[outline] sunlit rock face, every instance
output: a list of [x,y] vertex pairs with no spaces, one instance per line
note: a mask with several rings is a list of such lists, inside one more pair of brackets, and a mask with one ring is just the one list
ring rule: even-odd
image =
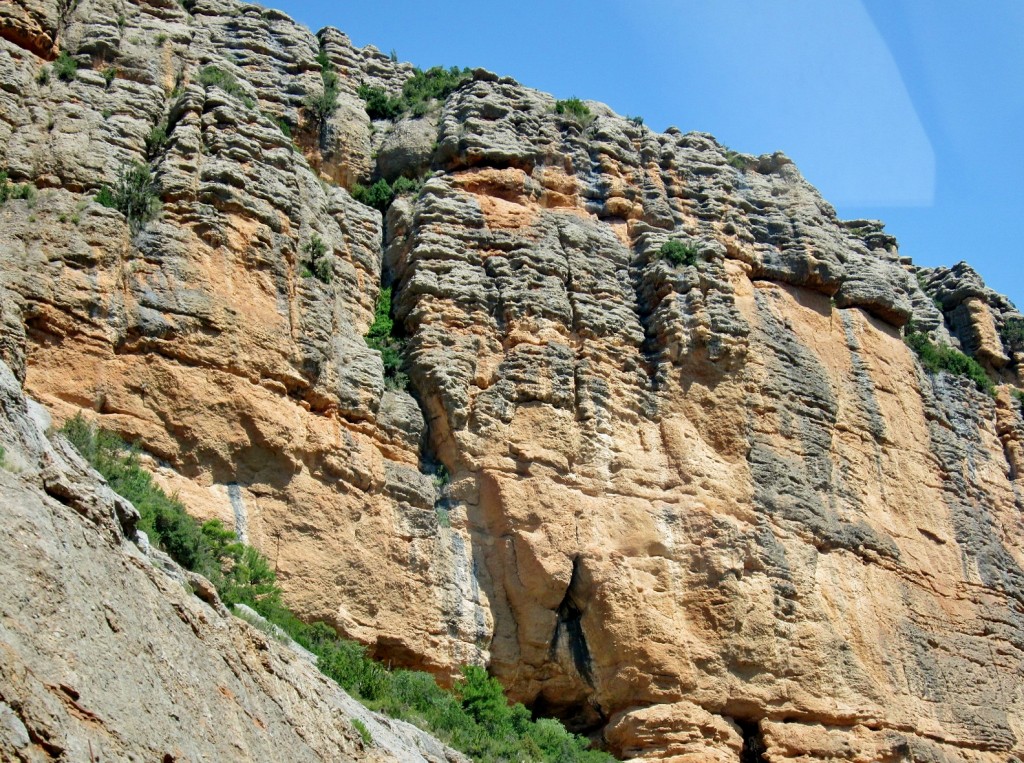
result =
[[[1017,399],[1024,346],[1009,329],[1020,314],[967,267],[915,269],[876,221],[841,221],[784,155],[737,156],[703,133],[654,132],[593,102],[585,119],[557,112],[554,98],[481,70],[421,115],[371,122],[356,91],[363,84],[397,95],[413,69],[328,29],[315,36],[278,12],[227,2],[124,6],[83,0],[61,16],[58,5],[19,3],[0,13],[0,156],[14,182],[33,182],[39,195],[0,206],[3,357],[59,420],[81,410],[143,447],[158,475],[198,515],[230,522],[274,562],[292,605],[305,617],[325,619],[394,664],[430,669],[446,681],[465,663],[487,664],[518,700],[592,735],[620,757],[708,760],[1004,761],[1024,754],[1024,531],[1020,490],[1024,428]],[[89,201],[131,161],[148,162],[159,182],[162,213],[135,234],[120,213]],[[960,376],[926,373],[901,336],[917,330],[971,354],[1001,386],[993,398]],[[363,342],[381,285],[391,286],[409,388],[389,385],[379,354]],[[405,176],[423,183],[381,213],[352,199],[354,185]],[[322,60],[338,75],[336,107],[320,124],[309,119],[309,98],[323,92]],[[313,238],[323,242],[333,262],[329,283],[308,274]],[[62,50],[80,63],[72,82],[38,74]],[[667,241],[684,243],[690,264],[676,264],[659,254]],[[202,84],[209,65],[231,74],[235,87]],[[165,121],[167,140],[154,148],[151,131]]]

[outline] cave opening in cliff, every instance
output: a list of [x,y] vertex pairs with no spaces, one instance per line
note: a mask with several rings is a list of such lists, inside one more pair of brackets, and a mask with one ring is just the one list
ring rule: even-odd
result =
[[608,722],[608,718],[597,705],[588,699],[582,699],[572,702],[561,702],[552,700],[541,694],[534,702],[528,705],[531,715],[534,720],[545,718],[554,718],[561,722],[572,733],[590,737],[595,742],[595,735],[602,730]]
[[759,722],[755,720],[734,719],[742,734],[743,742],[740,759],[740,763],[767,763],[767,758],[765,757],[766,747]]
[[564,596],[556,611],[557,620],[551,646],[552,655],[556,656],[563,643],[571,658],[573,667],[581,679],[589,686],[593,686],[592,667],[592,659],[582,624],[583,610],[577,597],[580,586],[580,557],[573,559],[573,567],[568,587]]

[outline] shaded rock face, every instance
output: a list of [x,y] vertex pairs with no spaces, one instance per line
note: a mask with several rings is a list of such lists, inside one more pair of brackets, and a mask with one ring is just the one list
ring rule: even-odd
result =
[[[144,448],[159,478],[199,515],[231,522],[274,561],[291,604],[306,617],[326,619],[381,657],[450,678],[461,663],[487,664],[517,699],[589,732],[619,756],[696,760],[870,760],[1001,761],[1024,754],[1024,544],[1020,405],[1005,387],[992,399],[958,377],[925,375],[900,335],[907,325],[974,355],[999,382],[1020,387],[1021,348],[1005,337],[1016,310],[965,266],[916,270],[876,221],[841,221],[785,156],[736,156],[705,134],[655,133],[594,103],[588,124],[555,113],[553,98],[482,70],[423,115],[371,124],[355,92],[362,83],[396,94],[412,69],[327,29],[317,38],[277,12],[226,2],[114,6],[83,0],[62,19],[26,3],[0,15],[0,154],[14,181],[35,183],[39,197],[0,206],[2,356],[59,420],[83,410]],[[134,235],[121,214],[88,200],[130,161],[148,161],[160,183],[162,215]],[[362,342],[381,283],[392,286],[410,390],[388,389],[380,356]],[[394,201],[385,217],[350,198],[351,183],[425,173],[420,191]],[[322,92],[320,47],[338,75],[338,107],[321,125],[310,122],[305,100]],[[334,268],[329,284],[304,274],[313,235],[325,243]],[[73,82],[37,75],[58,48],[81,64]],[[695,264],[676,266],[658,254],[669,239],[686,243]],[[211,64],[233,75],[237,88],[202,86],[198,73]],[[168,140],[155,151],[145,138],[166,119]],[[296,149],[273,120],[290,124]],[[442,463],[451,482],[432,476]]]

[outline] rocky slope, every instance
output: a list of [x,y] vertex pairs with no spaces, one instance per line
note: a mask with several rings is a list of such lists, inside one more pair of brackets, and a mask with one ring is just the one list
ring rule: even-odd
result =
[[[52,436],[49,417],[39,405],[24,398],[10,368],[0,362],[0,437],[4,450],[1,483],[4,529],[0,542],[0,694],[0,760],[7,761],[198,761],[202,760],[405,761],[465,763],[466,759],[410,725],[373,714],[315,669],[312,656],[281,643],[226,612],[208,581],[179,568],[158,550],[142,551],[126,539],[134,536],[136,509],[112,492],[61,437]],[[368,743],[352,725],[350,718],[360,719],[372,737]]]
[[[912,266],[878,222],[840,220],[785,156],[738,157],[705,134],[657,133],[591,102],[592,120],[557,113],[553,98],[482,70],[422,115],[372,123],[356,90],[363,84],[397,95],[413,70],[328,28],[315,36],[276,11],[217,0],[146,2],[20,0],[0,7],[0,166],[38,193],[0,206],[2,357],[58,420],[81,410],[145,448],[162,481],[199,516],[225,519],[275,562],[291,604],[308,617],[324,618],[386,660],[449,676],[463,663],[487,664],[518,700],[592,734],[619,756],[733,761],[762,748],[765,760],[1002,761],[1024,757],[1024,548],[1020,389],[1024,346],[1008,330],[1019,313],[965,265],[931,271]],[[132,161],[149,163],[159,180],[162,214],[136,233],[121,214],[91,200]],[[910,320],[935,340],[965,349],[1001,385],[993,398],[958,376],[927,374],[901,338]],[[381,284],[391,285],[411,383],[406,391],[386,384],[382,359],[363,340]],[[425,180],[416,195],[397,198],[385,216],[351,198],[353,183],[403,175]],[[311,119],[310,99],[324,92],[323,60],[337,76],[337,98],[322,124]],[[314,236],[332,256],[330,283],[305,275]],[[697,262],[676,267],[657,254],[669,239],[687,243]],[[73,56],[79,69],[67,82],[47,69],[61,52]],[[199,77],[211,65],[232,76],[226,90]],[[167,141],[146,139],[164,123]]]

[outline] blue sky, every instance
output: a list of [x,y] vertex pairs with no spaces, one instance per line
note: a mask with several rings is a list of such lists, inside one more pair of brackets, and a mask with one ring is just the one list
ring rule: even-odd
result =
[[648,127],[707,131],[735,150],[758,154],[782,149],[844,218],[880,218],[900,241],[901,252],[923,265],[949,265],[967,259],[989,283],[1024,309],[1024,246],[1018,226],[1024,222],[1024,0],[965,3],[960,0],[640,0],[630,2],[526,0],[502,2],[384,0],[343,3],[266,0],[314,29],[332,24],[348,34],[356,45],[373,44],[419,66],[481,66],[564,98],[572,96],[603,101],[620,113],[643,116]]

